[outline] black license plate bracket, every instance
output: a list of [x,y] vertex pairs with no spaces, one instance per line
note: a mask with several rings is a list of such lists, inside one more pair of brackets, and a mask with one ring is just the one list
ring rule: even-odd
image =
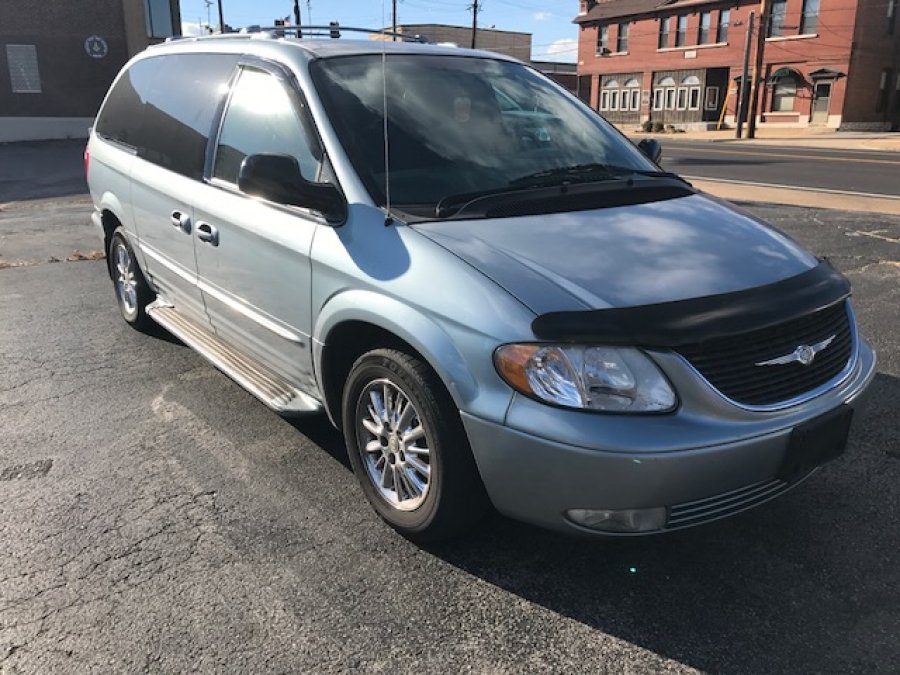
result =
[[847,405],[843,405],[826,414],[799,425],[792,430],[786,452],[776,477],[787,482],[791,482],[814,468],[839,457],[845,451],[853,414],[853,408]]

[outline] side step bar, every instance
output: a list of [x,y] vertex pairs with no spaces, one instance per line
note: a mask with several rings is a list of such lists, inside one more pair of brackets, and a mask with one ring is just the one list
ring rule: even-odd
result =
[[301,391],[281,376],[247,356],[237,351],[208,329],[183,316],[172,306],[158,299],[146,307],[146,314],[201,355],[272,409],[283,415],[307,415],[321,412],[324,408],[319,401]]

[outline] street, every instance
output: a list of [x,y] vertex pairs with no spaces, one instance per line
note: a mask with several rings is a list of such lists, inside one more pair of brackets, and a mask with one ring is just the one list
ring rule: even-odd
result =
[[[896,413],[900,400],[900,217],[762,204],[741,204],[830,260],[851,279],[860,328],[879,353],[878,373],[845,455],[769,505],[702,527],[657,537],[590,540],[566,538],[493,516],[466,539],[423,549],[404,540],[383,524],[368,505],[349,466],[342,440],[324,418],[282,419],[170,335],[141,335],[121,321],[103,261],[90,259],[100,245],[87,221],[91,207],[72,176],[63,171],[32,195],[0,174],[0,252],[0,542],[0,673],[102,672],[477,672],[504,673],[741,672],[895,672],[900,658],[900,418]],[[696,173],[713,154],[690,150],[699,162],[690,166],[680,144],[665,144],[673,170]],[[748,168],[740,150],[712,171],[723,177]],[[898,195],[900,186],[883,181],[867,188]],[[830,185],[827,173],[812,173],[809,179]],[[809,171],[826,162],[805,158]],[[804,172],[784,167],[800,182]],[[66,158],[78,148],[60,145]]]
[[705,141],[685,141],[663,137],[663,166],[688,178],[718,179],[783,186],[816,188],[900,197],[900,153],[867,151],[831,150],[764,145],[749,146],[730,143],[712,143]]

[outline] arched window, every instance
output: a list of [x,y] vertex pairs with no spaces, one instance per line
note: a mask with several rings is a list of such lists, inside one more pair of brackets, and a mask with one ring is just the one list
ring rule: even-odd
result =
[[635,78],[629,78],[624,84],[626,91],[622,91],[622,110],[640,111],[640,82]]
[[[689,110],[699,110],[700,104],[701,80],[695,75],[690,75],[683,78],[682,82],[682,86],[686,91],[685,96],[686,98],[684,107]],[[680,102],[678,107],[681,108]]]
[[600,94],[599,111],[618,110],[618,100],[619,102],[618,89],[619,85],[616,79],[606,81],[603,85]]
[[671,86],[674,87],[676,83],[672,77],[668,76],[658,81],[657,86],[662,87],[667,87]]
[[793,112],[797,93],[798,81],[795,75],[791,74],[787,74],[776,79],[774,86],[772,102],[772,112]]

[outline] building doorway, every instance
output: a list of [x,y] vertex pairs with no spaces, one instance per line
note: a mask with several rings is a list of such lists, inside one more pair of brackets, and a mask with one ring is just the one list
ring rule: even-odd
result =
[[810,124],[813,125],[823,125],[827,124],[829,113],[829,108],[832,84],[831,82],[816,82],[814,88],[814,94]]

